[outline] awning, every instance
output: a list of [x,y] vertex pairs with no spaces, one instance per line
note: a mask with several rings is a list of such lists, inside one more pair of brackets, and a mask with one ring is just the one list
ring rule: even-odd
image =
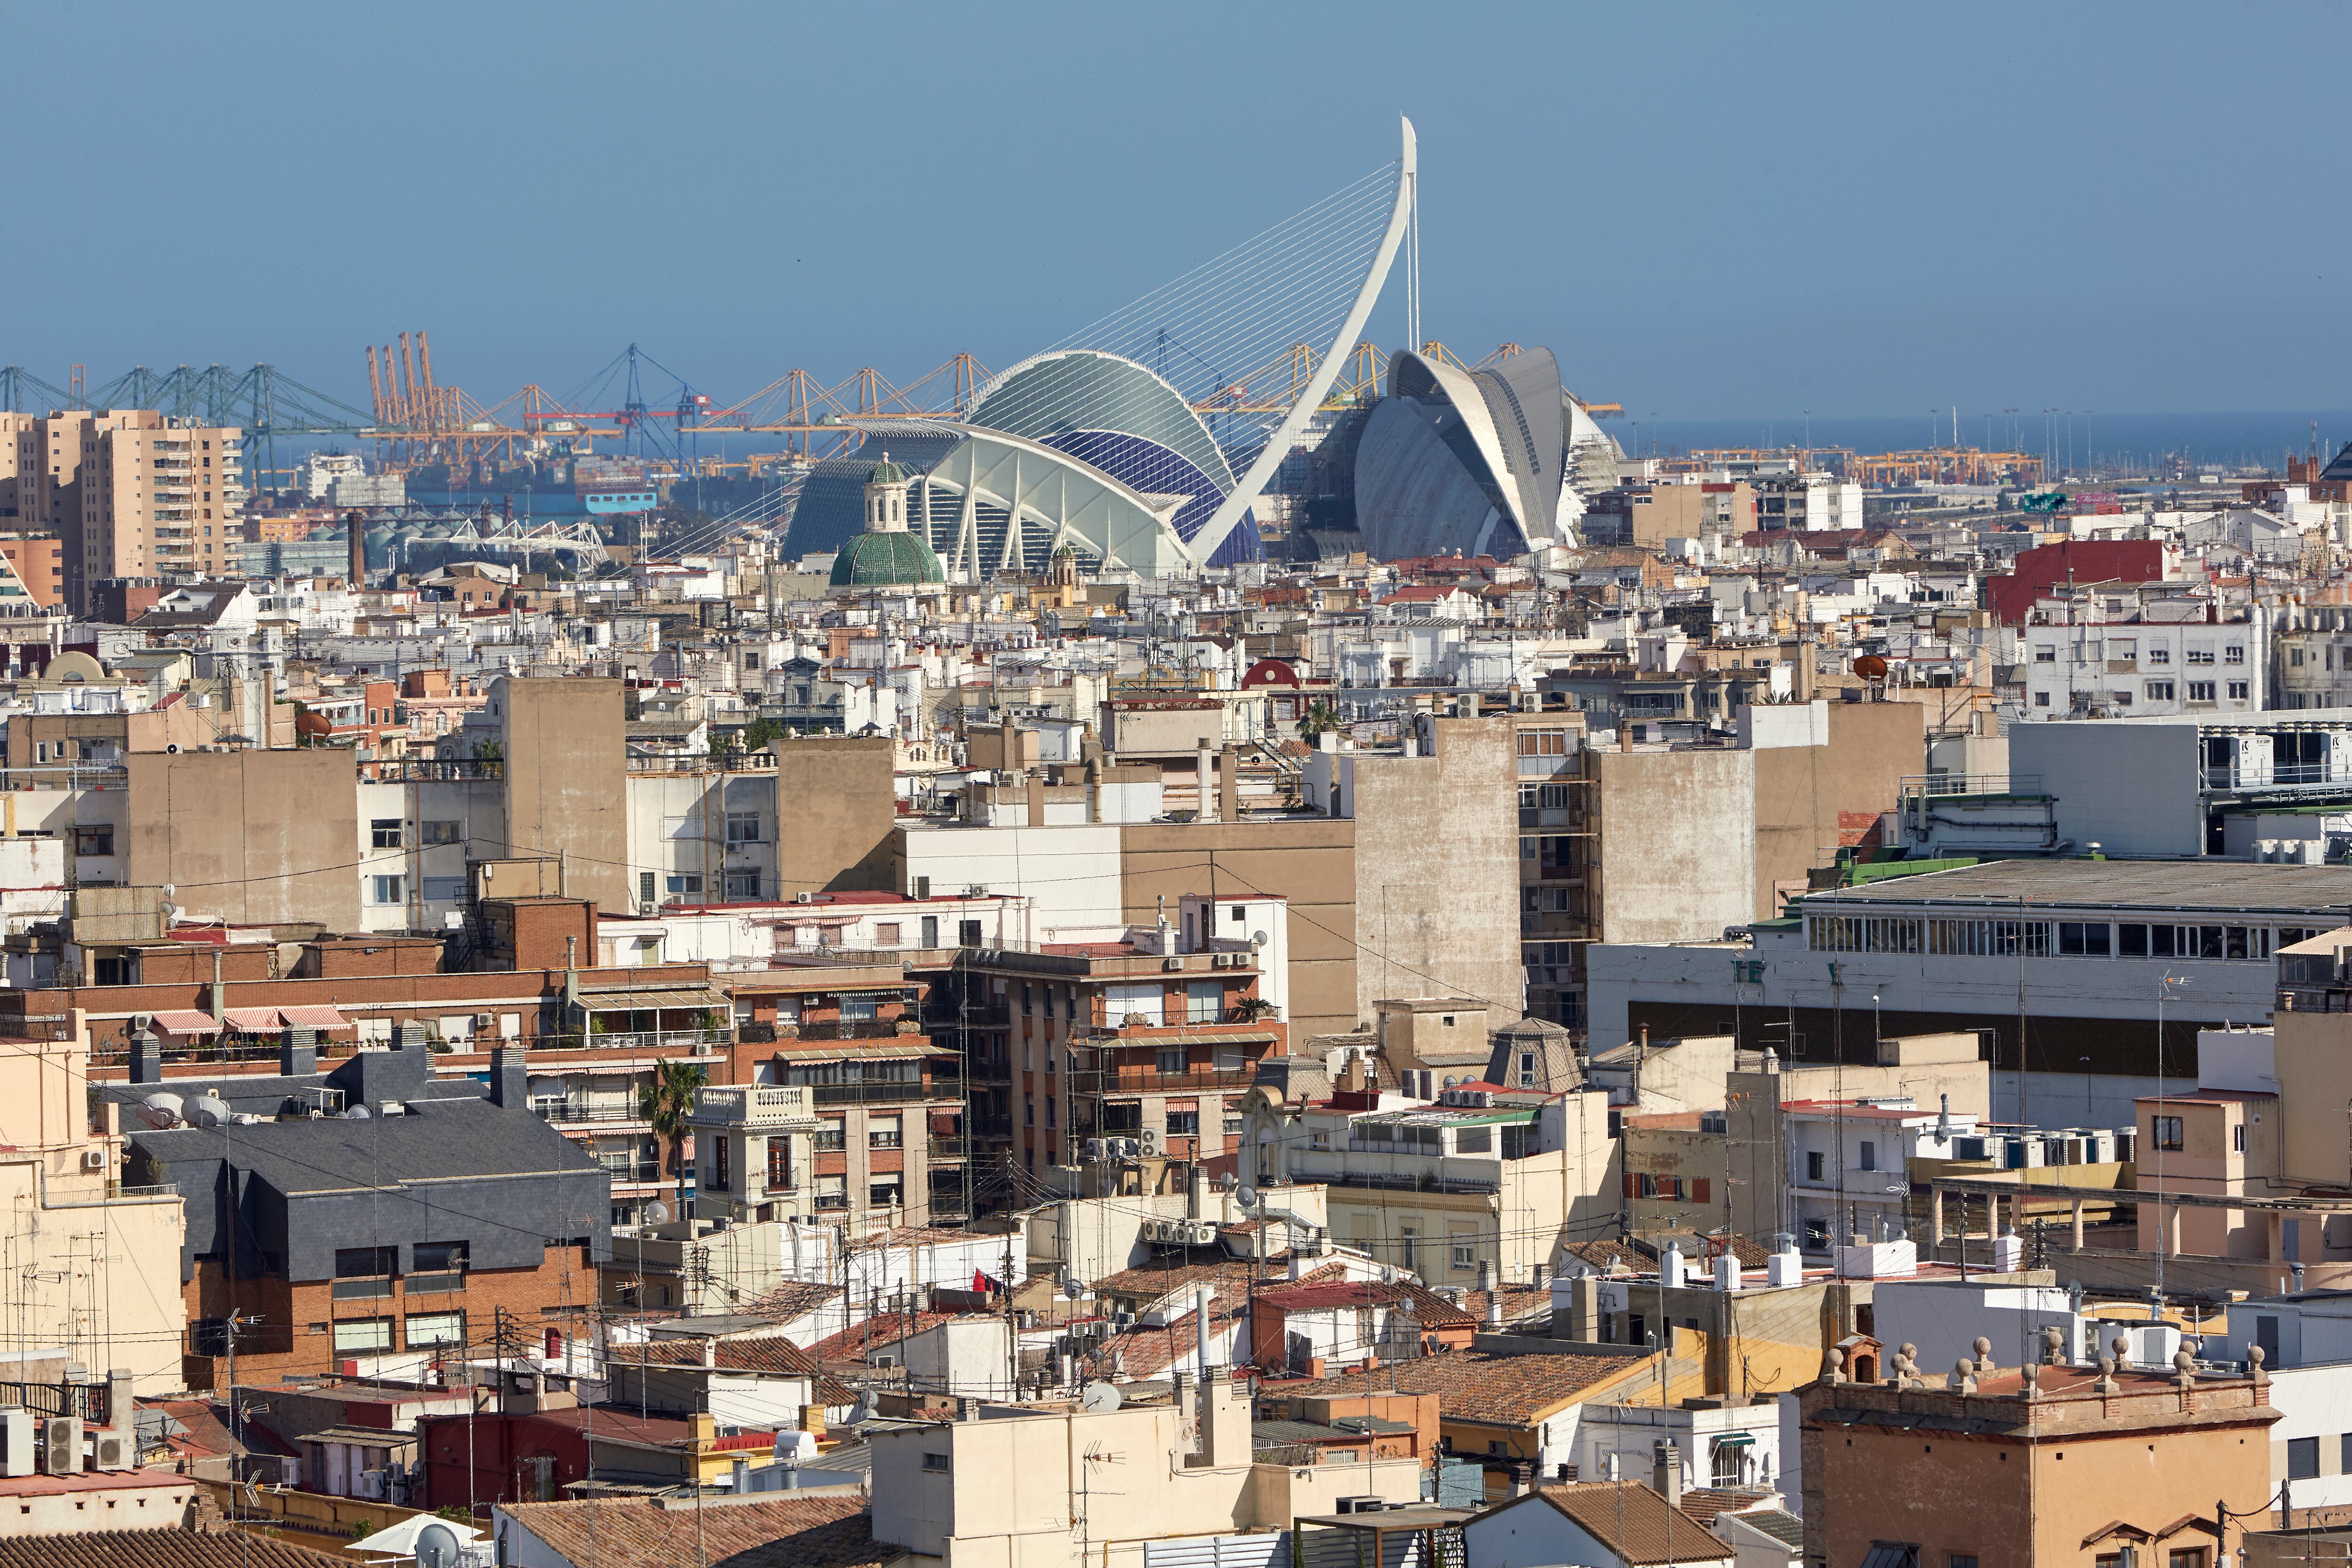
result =
[[321,1030],[352,1028],[352,1024],[332,1005],[305,1005],[277,1009],[286,1025]]
[[1919,1547],[1915,1543],[1902,1543],[1874,1541],[1860,1568],[1919,1568]]
[[773,1053],[776,1058],[788,1061],[845,1059],[898,1059],[952,1055],[950,1047],[929,1045],[919,1035],[904,1042],[883,1040],[850,1040],[815,1043],[803,1042],[780,1045]]
[[275,1007],[227,1008],[223,1016],[228,1026],[249,1032],[273,1031],[280,1027],[279,1010]]
[[173,1010],[155,1013],[152,1016],[154,1026],[176,1035],[208,1035],[219,1033],[219,1022],[205,1013],[191,1010]]
[[579,1004],[589,1012],[661,1011],[693,1009],[730,1010],[731,1005],[724,994],[712,990],[696,991],[695,990],[582,992]]
[[1757,1440],[1752,1433],[1735,1433],[1718,1436],[1713,1439],[1714,1447],[1718,1449],[1741,1447],[1750,1446]]

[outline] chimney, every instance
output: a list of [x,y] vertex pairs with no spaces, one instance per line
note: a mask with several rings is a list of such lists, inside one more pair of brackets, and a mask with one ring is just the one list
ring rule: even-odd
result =
[[141,1028],[132,1034],[131,1039],[129,1080],[135,1084],[158,1083],[162,1081],[161,1042],[150,1028]]
[[1196,1345],[1200,1372],[1205,1384],[1211,1363],[1210,1357],[1211,1342],[1210,1311],[1213,1298],[1207,1288],[1196,1288],[1192,1298],[1196,1327]]
[[1681,1466],[1676,1446],[1670,1438],[1657,1445],[1653,1487],[1666,1501],[1670,1507],[1678,1507],[1683,1487]]
[[282,1031],[279,1072],[287,1076],[307,1076],[317,1072],[317,1032],[312,1028],[288,1025]]
[[716,1342],[714,1337],[703,1336],[700,1342],[701,1364],[706,1369],[715,1369],[715,1356]]
[[1514,1499],[1526,1495],[1530,1489],[1532,1476],[1532,1468],[1528,1463],[1516,1463],[1510,1467],[1507,1496]]
[[1208,1174],[1203,1164],[1196,1162],[1191,1166],[1187,1185],[1187,1218],[1194,1220],[1207,1219]]
[[730,1472],[731,1487],[730,1495],[740,1498],[751,1494],[751,1467],[747,1458],[739,1458],[731,1460]]
[[365,564],[363,527],[361,512],[354,510],[346,514],[345,522],[348,550],[348,571],[351,589],[356,591],[365,586]]
[[509,1110],[528,1109],[528,1091],[524,1050],[517,1046],[501,1045],[492,1047],[488,1097],[492,1103]]
[[1480,1263],[1479,1270],[1479,1288],[1486,1295],[1483,1327],[1489,1332],[1500,1332],[1503,1328],[1502,1300],[1495,1265],[1491,1261]]
[[1201,737],[1197,739],[1195,755],[1196,775],[1196,819],[1204,822],[1217,819],[1210,737]]

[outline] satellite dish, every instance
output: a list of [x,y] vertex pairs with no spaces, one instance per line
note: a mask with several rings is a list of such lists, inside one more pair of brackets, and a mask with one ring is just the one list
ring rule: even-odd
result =
[[1258,1194],[1255,1188],[1244,1184],[1237,1189],[1236,1200],[1240,1207],[1245,1210],[1257,1206]]
[[1097,1380],[1088,1384],[1083,1391],[1080,1402],[1082,1410],[1091,1413],[1108,1413],[1120,1409],[1124,1399],[1118,1386],[1109,1383]]
[[645,1213],[647,1223],[657,1225],[667,1223],[672,1218],[672,1213],[668,1204],[656,1199],[646,1206]]
[[209,1094],[204,1094],[187,1102],[185,1114],[188,1121],[197,1127],[206,1129],[216,1128],[228,1121],[233,1114],[230,1107],[224,1101]]
[[[845,1426],[854,1426],[861,1425],[871,1419],[875,1414],[870,1394],[861,1394],[859,1398],[841,1425]],[[781,1433],[777,1436],[779,1444],[782,1442],[784,1434]]]
[[1866,679],[1873,680],[1884,679],[1888,671],[1888,663],[1883,657],[1873,654],[1865,654],[1855,659],[1854,672]]
[[1250,940],[1254,948],[1262,948],[1267,944],[1269,941],[1268,933],[1262,930],[1252,932]]
[[183,1121],[184,1104],[179,1095],[160,1091],[148,1096],[142,1101],[138,1113],[142,1121],[152,1128],[161,1130],[179,1126]]
[[435,1522],[424,1526],[416,1534],[415,1556],[418,1568],[460,1568],[462,1549],[458,1537],[446,1523]]

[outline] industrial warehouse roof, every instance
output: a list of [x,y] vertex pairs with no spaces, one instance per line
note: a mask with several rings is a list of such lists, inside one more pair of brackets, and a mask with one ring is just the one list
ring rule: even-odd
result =
[[2069,858],[2003,860],[1910,877],[1895,877],[1864,887],[1809,894],[1802,907],[1813,912],[1855,905],[1936,903],[2015,907],[2021,903],[2074,908],[2102,907],[2340,914],[2352,901],[2352,868],[2213,860],[2138,860]]

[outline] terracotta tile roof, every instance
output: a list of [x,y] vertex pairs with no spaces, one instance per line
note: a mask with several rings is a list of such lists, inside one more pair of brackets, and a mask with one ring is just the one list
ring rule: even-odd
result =
[[1704,1522],[1711,1523],[1718,1514],[1743,1511],[1778,1495],[1772,1489],[1752,1488],[1709,1488],[1685,1489],[1678,1505],[1683,1510]]
[[[711,1344],[711,1359],[715,1368],[775,1375],[815,1377],[820,1370],[814,1357],[778,1334],[761,1338],[719,1340]],[[703,1363],[703,1339],[670,1337],[652,1341],[637,1348],[634,1356],[625,1347],[616,1351],[617,1358],[665,1365],[698,1366]]]
[[919,1332],[963,1314],[926,1311],[914,1314],[911,1319],[903,1314],[877,1315],[808,1347],[808,1353],[821,1363],[864,1360],[872,1351],[897,1343],[912,1332]]
[[778,1322],[788,1322],[839,1299],[842,1293],[839,1288],[818,1283],[786,1281],[769,1289],[743,1309],[746,1313]]
[[1563,1244],[1560,1250],[1603,1272],[1619,1266],[1633,1270],[1643,1269],[1651,1260],[1630,1242],[1620,1238],[1605,1238],[1598,1240]]
[[508,1510],[523,1527],[575,1563],[604,1568],[669,1568],[700,1560],[719,1568],[852,1568],[891,1562],[902,1556],[902,1548],[873,1541],[870,1517],[861,1498],[822,1496],[735,1504],[702,1509],[663,1510],[647,1501],[575,1501],[515,1505]]
[[[1639,1373],[1650,1363],[1633,1357],[1538,1354],[1514,1356],[1456,1351],[1392,1363],[1395,1393],[1437,1394],[1441,1417],[1514,1427],[1526,1426],[1629,1373]],[[1286,1397],[1363,1394],[1391,1391],[1391,1365],[1384,1365],[1370,1373],[1354,1370],[1331,1377],[1280,1385],[1278,1392]]]
[[173,1530],[122,1531],[61,1536],[0,1540],[0,1568],[325,1568],[349,1560],[256,1535]]
[[1656,1564],[1732,1560],[1737,1553],[1709,1532],[1705,1523],[1686,1511],[1669,1506],[1663,1496],[1643,1483],[1621,1481],[1541,1488],[1519,1502],[1522,1507],[1542,1502],[1556,1509],[1628,1564]]

